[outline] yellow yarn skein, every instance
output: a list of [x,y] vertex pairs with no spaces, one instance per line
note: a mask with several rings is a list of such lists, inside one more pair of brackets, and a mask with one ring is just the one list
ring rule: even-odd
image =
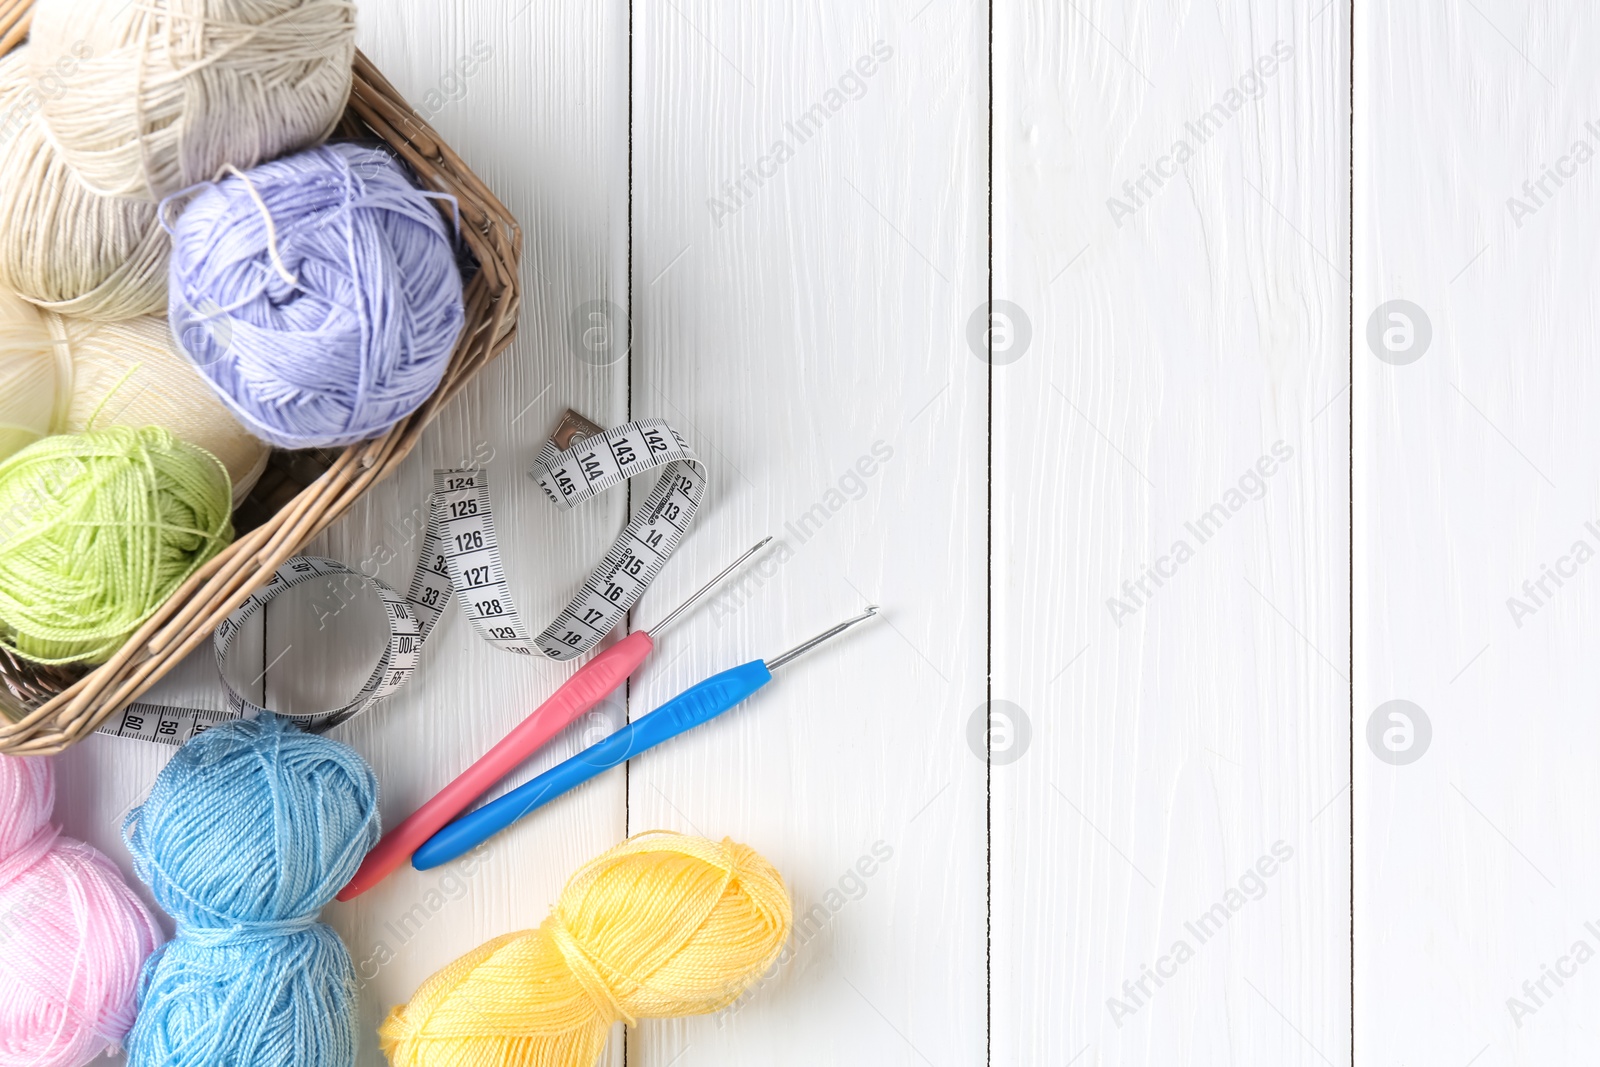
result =
[[428,978],[406,1006],[395,1008],[379,1031],[381,1044],[393,1067],[590,1067],[599,1058],[613,1022],[711,1013],[732,1003],[773,963],[789,935],[792,909],[780,874],[748,846],[664,832],[636,835],[586,865],[568,882],[551,914],[538,929],[497,937]]
[[165,311],[170,242],[152,202],[97,196],[68,167],[46,135],[39,110],[43,93],[30,81],[26,45],[0,58],[0,244],[0,285],[49,310],[105,320],[122,319]]
[[44,312],[0,289],[0,461],[46,434],[73,433],[114,425],[134,427],[159,426],[215,455],[226,466],[234,491],[234,505],[242,501],[265,469],[270,447],[248,433],[174,344],[165,318],[150,315],[113,324]]

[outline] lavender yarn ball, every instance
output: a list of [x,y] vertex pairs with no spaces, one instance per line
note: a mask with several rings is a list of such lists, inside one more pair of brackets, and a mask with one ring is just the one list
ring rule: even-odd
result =
[[186,205],[172,229],[169,314],[175,339],[235,415],[256,435],[284,449],[345,446],[377,437],[421,407],[439,386],[464,323],[463,288],[452,237],[430,194],[417,188],[401,165],[382,149],[339,143],[288,156],[206,186]]

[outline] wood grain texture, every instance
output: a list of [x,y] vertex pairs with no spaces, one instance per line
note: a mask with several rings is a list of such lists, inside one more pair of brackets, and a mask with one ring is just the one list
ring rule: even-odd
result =
[[652,599],[669,606],[721,561],[769,531],[783,543],[751,577],[674,632],[631,689],[635,716],[715,670],[777,652],[876,601],[885,619],[782,671],[773,686],[724,720],[634,763],[629,780],[629,828],[665,827],[745,840],[763,851],[787,876],[799,921],[792,955],[747,1005],[721,1017],[644,1025],[630,1040],[630,1064],[978,1063],[984,1054],[984,767],[964,743],[965,715],[983,698],[985,377],[962,340],[966,314],[984,298],[985,12],[969,5],[935,4],[917,19],[896,5],[724,4],[676,1],[635,6],[635,206],[633,411],[678,421],[712,463],[711,509]]
[[[629,832],[667,827],[751,843],[786,874],[800,924],[790,954],[748,1000],[714,1017],[616,1028],[605,1062],[647,1064],[1311,1064],[1351,1062],[1350,855],[1349,7],[1270,0],[1161,11],[1107,0],[734,5],[698,0],[453,4],[363,0],[361,46],[522,219],[528,243],[523,337],[447,410],[405,466],[313,546],[404,587],[416,562],[424,500],[435,466],[486,463],[517,604],[536,626],[553,615],[625,519],[626,493],[559,516],[522,472],[564,407],[606,424],[659,415],[680,428],[710,464],[711,497],[695,531],[631,621],[646,628],[726,560],[767,532],[783,544],[671,633],[625,693],[556,740],[512,785],[715,671],[778,651],[875,601],[884,620],[793,666],[741,710],[612,772],[493,841],[471,873],[402,871],[366,897],[327,911],[363,973],[363,1065],[380,1065],[373,1028],[433,970],[491,936],[538,923],[573,869]],[[1410,768],[1377,764],[1360,737],[1358,904],[1382,934],[1357,960],[1359,1063],[1425,1062],[1498,1002],[1410,991],[1459,984],[1467,967],[1486,991],[1537,973],[1522,937],[1451,928],[1555,898],[1447,786],[1415,786],[1457,750],[1465,792],[1574,895],[1588,867],[1541,846],[1557,839],[1491,770],[1502,743],[1443,729],[1434,754]],[[1433,460],[1466,451],[1542,517],[1516,526],[1531,569],[1558,498],[1495,450],[1506,444],[1442,383],[1397,393],[1444,363],[1390,369],[1358,351],[1358,542],[1382,584],[1365,588],[1357,732],[1374,701],[1429,690],[1412,672],[1471,645],[1468,626],[1436,642],[1431,610],[1467,562],[1489,620],[1508,581],[1436,547],[1491,506],[1457,473],[1452,513]],[[1384,12],[1359,40],[1408,108],[1367,106],[1371,152],[1393,162],[1363,173],[1359,315],[1439,270],[1430,243],[1490,211],[1502,182],[1455,208],[1423,131],[1445,105],[1401,59],[1427,41],[1446,70],[1470,57],[1502,137],[1536,104],[1513,101],[1514,60],[1484,58],[1494,31],[1430,9]],[[452,609],[407,690],[338,734],[374,763],[392,825],[515,724],[572,669],[493,652]],[[315,596],[282,599],[230,673],[282,709],[313,710],[354,690],[377,652],[362,596],[320,626]],[[112,818],[143,794],[166,752],[95,738],[63,757],[63,821],[125,862]],[[1539,412],[1482,338],[1475,400],[1554,477],[1558,460]],[[610,301],[615,345],[609,363],[574,337],[575,317],[591,301]],[[174,701],[218,703],[206,652],[162,689]],[[1536,666],[1576,650],[1580,589],[1536,620],[1564,623]],[[1181,939],[1194,951],[1159,988],[1127,993]],[[1478,336],[1499,279],[1457,304]],[[1549,252],[1551,237],[1483,257],[1479,269]],[[1427,837],[1449,841],[1460,866],[1437,871]],[[1587,458],[1571,456],[1556,479],[1578,493]],[[1227,915],[1204,940],[1186,928],[1220,904]],[[1151,179],[1180,140],[1193,157]],[[1022,710],[986,719],[988,695]],[[1572,250],[1548,271],[1588,269]],[[1540,111],[1550,138],[1572,124]],[[1529,283],[1524,314],[1548,310]],[[1446,929],[1465,947],[1437,956]]]
[[993,1063],[1313,1064],[1350,1062],[1347,757],[1347,444],[1347,5],[1223,4],[1156,17],[1133,5],[1019,3],[997,7],[995,41],[995,269],[996,325],[994,432],[994,697],[1017,706],[996,723],[993,781]]
[[[1355,280],[1356,510],[1356,799],[1357,1047],[1363,1062],[1548,1065],[1592,1062],[1600,967],[1587,959],[1600,950],[1600,865],[1588,844],[1600,805],[1593,696],[1600,681],[1591,645],[1595,628],[1600,470],[1588,401],[1600,387],[1593,353],[1600,268],[1592,236],[1600,222],[1593,157],[1600,144],[1593,55],[1600,24],[1592,5],[1378,3],[1357,19],[1356,227],[1359,255]],[[1393,699],[1413,702],[1431,722],[1431,743],[1411,736],[1413,762],[1391,766],[1364,750],[1368,719]],[[1381,359],[1367,340],[1368,322],[1391,300],[1410,301],[1431,326],[1431,341]]]

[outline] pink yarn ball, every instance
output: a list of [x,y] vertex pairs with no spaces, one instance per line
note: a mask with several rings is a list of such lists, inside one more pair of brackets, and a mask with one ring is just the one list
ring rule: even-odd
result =
[[161,939],[160,929],[111,861],[88,844],[61,836],[50,820],[54,802],[54,773],[49,759],[0,756],[0,991],[0,1067],[81,1067],[104,1052],[116,1049],[134,1022],[136,989],[142,964]]

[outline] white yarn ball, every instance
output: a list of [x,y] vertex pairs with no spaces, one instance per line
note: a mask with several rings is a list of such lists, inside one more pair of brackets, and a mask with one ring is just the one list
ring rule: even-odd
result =
[[[243,500],[265,469],[271,447],[250,435],[215,395],[209,385],[175,347],[165,318],[152,315],[110,324],[41,312],[10,294],[0,291],[0,459],[9,454],[4,448],[7,413],[28,424],[12,438],[24,445],[46,433],[76,433],[112,425],[135,427],[159,426],[216,456],[227,469],[233,485],[235,506]],[[35,406],[31,411],[10,399],[14,383],[31,396]]]
[[155,205],[140,200],[100,198],[81,183],[49,143],[39,115],[40,96],[28,76],[28,46],[0,58],[0,285],[40,306],[60,313],[112,320],[154,313],[165,309],[170,241],[159,221]]
[[57,416],[64,418],[64,411],[57,412],[59,374],[56,355],[49,346],[39,344],[46,336],[40,312],[25,302],[8,294],[0,294],[0,461],[49,433]]
[[[220,176],[228,164],[243,169],[326,139],[338,122],[350,94],[355,47],[355,5],[346,0],[37,0],[32,11],[31,46],[45,124],[63,157],[89,187],[103,195],[156,199]],[[59,92],[43,92],[58,57],[88,52],[73,75],[60,80]]]
[[215,455],[228,470],[237,507],[264,472],[271,450],[269,445],[251,435],[232,415],[186,358],[176,351],[166,319],[153,315],[111,324],[48,315],[53,330],[61,337],[72,360],[71,400],[60,432],[75,433],[116,424],[130,427],[159,426]]

